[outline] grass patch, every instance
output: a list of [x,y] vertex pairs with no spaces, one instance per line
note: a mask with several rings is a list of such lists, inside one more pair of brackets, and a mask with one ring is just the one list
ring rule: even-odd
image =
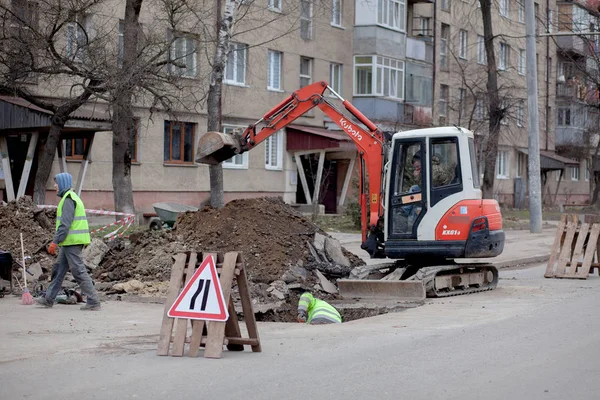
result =
[[319,215],[315,222],[322,230],[326,231],[346,233],[359,233],[361,232],[360,228],[356,228],[354,220],[352,216],[347,214],[341,214],[329,215]]
[[[100,231],[91,234],[92,238],[104,239],[104,236],[112,232],[118,228],[118,226],[114,225]],[[122,236],[128,236],[136,232],[148,230],[148,226],[140,226],[133,223],[125,232]],[[104,227],[104,225],[95,225],[89,227],[90,231],[91,232],[97,229]],[[124,231],[120,229],[119,234],[120,234]]]

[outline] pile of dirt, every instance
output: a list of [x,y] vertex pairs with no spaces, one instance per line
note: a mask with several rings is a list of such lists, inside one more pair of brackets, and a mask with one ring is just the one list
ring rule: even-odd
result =
[[[344,249],[317,226],[279,198],[264,198],[234,200],[221,209],[206,207],[199,211],[181,214],[172,230],[156,231],[146,231],[132,235],[128,240],[116,240],[109,244],[110,249],[93,273],[98,282],[102,282],[108,293],[136,291],[141,294],[152,293],[157,296],[165,295],[163,286],[159,291],[153,282],[169,281],[174,254],[182,251],[215,252],[237,251],[243,254],[251,286],[252,297],[258,304],[276,304],[285,308],[304,290],[311,290],[322,298],[332,298],[336,296],[334,287],[325,281],[347,276],[352,268],[364,264],[362,260]],[[137,282],[115,287],[114,282],[141,281],[142,286]]]
[[32,257],[34,262],[39,262],[43,269],[50,270],[54,261],[44,250],[46,245],[53,237],[55,229],[56,209],[41,209],[35,206],[31,197],[26,196],[14,201],[12,201],[5,205],[0,205],[0,227],[1,231],[0,240],[0,250],[10,252],[14,258],[21,260],[21,254],[20,233],[23,233],[25,255]]

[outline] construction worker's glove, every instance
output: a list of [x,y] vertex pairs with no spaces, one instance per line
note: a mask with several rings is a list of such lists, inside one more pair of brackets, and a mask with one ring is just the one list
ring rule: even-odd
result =
[[298,311],[298,315],[297,318],[299,323],[305,323],[307,319],[307,316],[305,311]]
[[48,253],[52,255],[57,255],[57,247],[58,247],[56,243],[52,242],[52,243],[48,245],[47,250]]

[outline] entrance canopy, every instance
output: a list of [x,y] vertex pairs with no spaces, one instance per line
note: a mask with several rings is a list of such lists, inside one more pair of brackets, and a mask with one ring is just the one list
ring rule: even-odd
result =
[[[568,166],[578,166],[580,162],[564,157],[560,156],[553,152],[549,151],[541,150],[540,153],[540,169],[543,171],[549,171],[562,170]],[[528,150],[524,149],[519,149],[517,150],[523,154],[528,155]]]

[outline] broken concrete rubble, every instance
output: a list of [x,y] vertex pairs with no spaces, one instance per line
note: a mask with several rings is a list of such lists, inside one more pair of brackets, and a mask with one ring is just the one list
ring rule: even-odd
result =
[[327,237],[324,242],[325,251],[329,259],[331,259],[332,263],[346,267],[350,267],[351,265],[349,260],[343,253],[341,245],[338,240],[333,238]]
[[89,270],[95,270],[101,262],[109,248],[103,241],[97,238],[93,238],[91,242],[83,251],[83,255],[84,263]]

